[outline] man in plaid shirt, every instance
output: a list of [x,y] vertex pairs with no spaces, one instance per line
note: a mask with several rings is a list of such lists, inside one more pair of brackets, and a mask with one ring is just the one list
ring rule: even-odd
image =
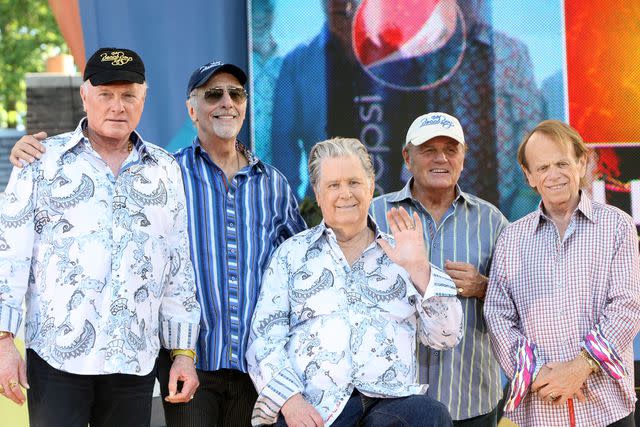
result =
[[580,188],[586,173],[588,150],[579,134],[563,122],[549,120],[540,123],[524,140],[518,151],[518,160],[530,185],[540,194],[542,201],[537,210],[505,228],[497,242],[484,309],[493,347],[502,367],[511,379],[510,395],[505,407],[506,415],[523,427],[530,425],[559,426],[634,426],[633,413],[636,399],[633,384],[633,340],[640,327],[640,263],[637,231],[630,216],[617,208],[592,201]]

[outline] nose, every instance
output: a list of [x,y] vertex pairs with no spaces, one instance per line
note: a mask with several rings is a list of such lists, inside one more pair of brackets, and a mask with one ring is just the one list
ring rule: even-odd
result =
[[348,199],[352,197],[352,194],[349,188],[348,187],[344,187],[341,192],[341,197],[345,198],[343,199]]
[[124,110],[124,102],[122,98],[117,96],[115,96],[111,104],[111,108],[113,111],[120,112]]
[[233,107],[233,105],[234,105],[229,93],[226,89],[223,91],[223,95],[220,101],[221,105],[221,106],[228,107]]
[[435,160],[438,161],[443,162],[447,162],[448,159],[444,151],[443,151],[436,153]]

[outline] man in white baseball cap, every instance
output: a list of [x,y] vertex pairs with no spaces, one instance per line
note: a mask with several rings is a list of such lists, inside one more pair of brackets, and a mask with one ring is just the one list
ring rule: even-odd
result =
[[403,207],[411,213],[417,212],[421,218],[432,263],[447,272],[456,283],[464,312],[464,335],[459,345],[449,351],[437,351],[420,345],[418,352],[420,382],[429,384],[427,394],[447,405],[456,426],[497,426],[497,406],[502,394],[499,366],[491,351],[491,347],[482,316],[482,309],[494,245],[499,233],[507,224],[507,220],[496,207],[484,200],[462,191],[458,181],[464,165],[466,146],[463,129],[457,118],[442,112],[431,112],[415,119],[409,128],[402,152],[407,167],[413,176],[402,190],[377,197],[371,204],[371,214],[383,231],[389,232],[385,213],[392,207]]

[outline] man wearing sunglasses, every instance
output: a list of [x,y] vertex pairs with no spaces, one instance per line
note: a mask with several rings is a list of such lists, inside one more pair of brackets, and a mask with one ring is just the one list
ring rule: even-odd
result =
[[[247,80],[246,74],[237,66],[216,61],[203,65],[195,70],[188,81],[186,107],[198,133],[191,146],[174,153],[182,171],[185,188],[191,256],[195,270],[197,297],[202,309],[200,333],[196,349],[196,366],[200,386],[191,402],[179,404],[164,403],[166,426],[248,426],[257,395],[247,371],[245,352],[251,319],[259,292],[262,274],[272,253],[278,244],[307,227],[299,213],[296,199],[285,178],[278,170],[256,158],[248,148],[236,139],[244,121],[248,96],[243,86]],[[39,155],[43,149],[32,136],[25,136],[13,149],[10,158],[14,166]],[[172,354],[161,351],[158,366],[158,373],[163,399],[168,395],[167,383]]]

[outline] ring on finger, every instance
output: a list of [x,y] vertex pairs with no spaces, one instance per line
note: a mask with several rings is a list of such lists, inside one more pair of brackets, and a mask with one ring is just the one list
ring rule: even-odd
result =
[[554,393],[553,392],[548,395],[548,400],[552,401],[558,398],[558,396]]
[[4,394],[5,390],[3,386],[1,384],[0,386],[0,394]]
[[8,385],[10,389],[13,389],[17,387],[18,383],[18,381],[14,379],[13,380],[9,380]]

